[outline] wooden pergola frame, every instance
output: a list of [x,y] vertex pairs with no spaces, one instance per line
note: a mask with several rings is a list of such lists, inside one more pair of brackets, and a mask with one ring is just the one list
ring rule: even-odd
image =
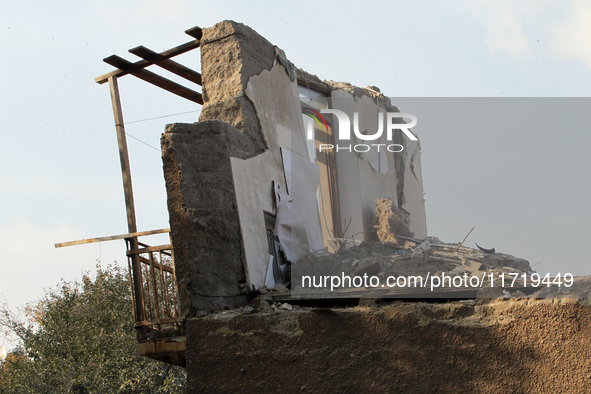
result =
[[[159,53],[142,46],[131,48],[129,52],[143,59],[133,63],[128,61],[116,55],[112,55],[102,60],[117,69],[94,79],[99,84],[109,83],[119,150],[121,168],[127,215],[128,233],[125,237],[129,244],[128,256],[132,260],[133,288],[135,303],[135,316],[138,323],[146,320],[141,269],[141,258],[139,253],[129,253],[141,251],[138,244],[138,236],[149,232],[138,233],[136,219],[130,167],[125,129],[117,79],[125,75],[129,74],[195,103],[203,105],[202,94],[145,69],[149,66],[156,65],[200,86],[202,85],[201,74],[170,59],[201,46],[202,28],[194,27],[184,32],[195,39],[181,45]],[[76,241],[68,244],[95,242],[108,239],[118,239],[122,236],[104,237],[93,240]],[[145,333],[138,332],[139,338],[144,337]],[[138,327],[138,331],[144,328]],[[166,246],[172,248],[171,244]]]

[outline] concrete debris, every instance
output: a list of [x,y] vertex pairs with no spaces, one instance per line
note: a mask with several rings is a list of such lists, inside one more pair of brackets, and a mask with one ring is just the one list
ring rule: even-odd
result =
[[[496,278],[503,273],[507,279],[512,277],[508,274],[529,276],[534,273],[527,260],[501,253],[487,254],[479,250],[463,246],[458,247],[457,243],[447,243],[431,244],[427,242],[429,246],[419,254],[415,253],[419,246],[416,242],[406,241],[403,247],[391,242],[375,242],[369,241],[334,254],[328,254],[319,256],[311,254],[301,259],[291,269],[297,269],[297,274],[292,274],[292,290],[301,284],[301,275],[320,276],[332,275],[337,276],[378,276],[383,283],[388,276],[419,276],[425,279],[429,276],[440,276],[444,274],[452,277],[468,275],[482,277],[492,274]],[[502,294],[492,293],[485,298],[496,298],[502,296]],[[483,295],[487,292],[483,289]]]
[[300,68],[296,68],[296,75],[305,81],[320,87],[324,90],[343,90],[347,92],[357,100],[364,96],[374,98],[379,98],[385,101],[391,106],[391,102],[389,98],[385,96],[378,87],[374,86],[361,87],[355,86],[348,82],[339,82],[331,80],[322,80],[316,75],[310,73]]
[[288,293],[289,291],[285,285],[284,284],[276,283],[273,288],[273,290],[275,290],[280,293]]
[[276,61],[284,67],[286,72],[289,76],[292,82],[296,80],[296,69],[293,63],[286,58],[285,52],[276,46],[275,45]]
[[523,298],[527,298],[528,296],[523,292],[519,290],[512,292],[512,298],[520,299]]
[[[399,300],[388,302],[376,293],[370,292],[358,301],[358,307],[348,308],[344,310],[354,310],[358,308],[371,308],[377,310],[392,308],[403,310],[407,313],[411,311],[417,311],[423,309],[462,311],[464,307],[469,308],[483,308],[481,313],[476,315],[460,313],[456,316],[454,313],[445,317],[435,312],[430,316],[437,316],[440,321],[455,325],[463,325],[462,320],[468,317],[470,321],[467,325],[471,326],[477,321],[484,322],[486,327],[489,323],[490,317],[487,311],[492,306],[500,306],[499,302],[518,302],[523,299],[528,299],[529,303],[548,302],[554,303],[569,302],[577,302],[582,305],[591,305],[591,277],[576,277],[572,287],[544,287],[535,293],[528,295],[521,291],[488,286],[480,289],[477,295],[477,299],[468,299],[448,302],[440,304],[404,302]],[[250,305],[217,313],[210,313],[204,312],[196,316],[197,318],[214,319],[226,319],[241,315],[276,314],[327,311],[338,311],[342,308],[334,307],[329,308],[314,306],[295,305],[285,302],[275,302],[268,291],[267,294],[256,297]]]
[[255,310],[252,306],[248,305],[247,306],[240,308],[242,309],[242,313],[246,314],[250,314],[255,312]]
[[264,299],[260,299],[260,301],[258,304],[253,301],[253,304],[258,307],[258,311],[264,313],[270,313],[274,312],[274,310],[271,306],[271,305],[267,300],[267,299],[262,298]]
[[[205,314],[197,319],[204,319],[223,320],[237,316],[244,315],[295,313],[322,312],[332,311],[336,313],[343,311],[355,311],[366,308],[370,308],[374,311],[381,311],[393,308],[404,314],[430,311],[422,317],[428,320],[433,318],[442,323],[461,326],[466,325],[473,326],[478,320],[486,325],[502,323],[491,318],[489,312],[495,309],[503,310],[517,303],[527,302],[523,305],[533,305],[550,302],[565,303],[577,302],[582,305],[591,305],[591,301],[587,299],[570,299],[564,296],[562,302],[559,297],[547,300],[525,295],[521,290],[511,293],[498,287],[481,289],[482,293],[477,299],[451,300],[445,303],[405,302],[398,300],[390,302],[380,298],[376,294],[370,293],[368,297],[360,298],[357,306],[341,307],[325,307],[298,305],[293,305],[286,302],[276,302],[269,298],[256,298],[251,305],[235,309]],[[475,316],[471,313],[462,313],[468,311],[480,311]],[[591,284],[591,277],[586,277],[587,281]],[[471,322],[464,322],[465,318]]]
[[260,295],[285,294],[289,293],[289,289],[283,284],[276,283],[272,288],[269,288],[265,286],[257,290]]
[[431,245],[431,242],[428,240],[424,241],[426,242],[421,243],[418,247],[413,250],[413,255],[416,255],[414,256],[421,254],[425,251],[429,249]]
[[[563,299],[574,300],[585,303],[590,304],[591,292],[591,276],[581,276],[573,278],[572,286],[565,286],[564,282],[560,284],[555,283],[550,286],[543,285],[540,289],[529,296],[530,298],[545,299],[559,300]],[[554,278],[550,278],[551,282]]]
[[483,271],[480,270],[483,264],[480,262],[475,261],[466,259],[464,259],[462,263],[462,266],[465,271],[471,273],[473,275]]

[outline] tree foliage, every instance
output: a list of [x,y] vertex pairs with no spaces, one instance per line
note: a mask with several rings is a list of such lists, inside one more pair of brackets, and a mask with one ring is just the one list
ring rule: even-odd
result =
[[39,302],[26,306],[24,319],[20,319],[5,307],[0,312],[0,325],[18,338],[19,346],[13,350],[0,366],[0,393],[176,393],[183,393],[186,376],[185,369],[139,356],[136,349],[137,344],[133,324],[130,285],[127,275],[117,266],[110,266],[103,270],[99,265],[94,280],[88,273],[84,274],[81,282],[61,282],[56,289],[48,290]]

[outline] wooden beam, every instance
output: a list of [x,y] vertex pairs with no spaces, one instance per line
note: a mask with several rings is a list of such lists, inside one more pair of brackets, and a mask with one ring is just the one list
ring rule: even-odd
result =
[[[200,40],[194,40],[181,45],[158,54],[167,59],[187,52],[200,46]],[[131,70],[122,70],[118,69],[95,78],[95,81],[100,84],[106,83],[110,77],[119,77],[130,73]],[[145,60],[141,60],[133,64],[133,69],[141,69],[153,64],[155,63]]]
[[[172,257],[172,247],[169,251],[165,249],[164,249],[160,251],[159,252],[169,257]],[[138,245],[142,247],[150,247],[150,245],[140,242],[138,242]]]
[[139,355],[175,365],[186,367],[186,337],[166,337],[160,339],[141,341],[137,343],[137,350]]
[[127,256],[130,256],[138,254],[151,252],[165,250],[170,250],[173,248],[172,244],[166,244],[168,245],[163,245],[157,246],[147,247],[139,249],[132,249],[127,251]]
[[159,300],[158,293],[156,278],[156,274],[154,264],[154,257],[152,253],[149,254],[150,275],[152,278],[152,294],[154,298],[154,306],[155,316],[157,320],[161,320],[160,311],[160,304],[161,300]]
[[164,319],[148,321],[147,320],[139,321],[135,322],[134,325],[135,327],[156,325],[165,324],[182,323],[182,319],[180,318],[170,318],[168,319]]
[[201,86],[202,82],[201,74],[172,60],[164,58],[158,53],[143,46],[138,46],[138,47],[130,49],[129,52],[146,60],[152,62],[156,65],[169,71],[184,78]]
[[185,33],[199,40],[202,38],[202,30],[200,27],[196,26],[192,28],[185,31]]
[[[172,267],[160,264],[161,263],[155,262],[154,263],[155,267],[163,271],[169,272],[170,274],[174,274]],[[145,258],[140,256],[140,261],[148,266],[150,263],[149,259]]]
[[130,62],[116,55],[113,55],[103,60],[107,63],[123,70],[130,70],[131,74],[143,80],[177,95],[199,104],[203,104],[203,100],[201,94],[151,72],[143,69],[134,69],[133,63]]
[[322,86],[312,81],[306,80],[299,76],[298,75],[297,80],[298,85],[302,86],[326,95],[327,95],[329,98],[331,94],[331,90],[324,86]]
[[152,231],[137,232],[118,235],[101,237],[86,239],[55,244],[55,248],[65,247],[70,246],[100,242],[115,240],[137,237],[145,236],[164,233],[169,233],[171,229],[167,228],[168,229],[150,230]]
[[[112,103],[117,136],[119,148],[119,152],[127,215],[128,229],[128,233],[136,233],[137,231],[131,175],[122,110],[117,80],[115,77],[109,77],[109,83]],[[143,292],[143,286],[141,268],[141,264],[137,255],[131,256],[132,265],[133,281],[136,305],[135,314],[137,320],[145,320],[145,310]],[[138,245],[137,237],[133,237],[128,241],[130,245],[129,249],[137,249]],[[145,335],[145,332],[138,332],[141,338]]]
[[125,129],[118,86],[117,79],[112,76],[109,81],[112,104],[119,148],[119,152],[121,168],[127,214],[128,229],[129,233],[133,233],[137,232],[136,220],[131,177],[131,173],[127,147]]

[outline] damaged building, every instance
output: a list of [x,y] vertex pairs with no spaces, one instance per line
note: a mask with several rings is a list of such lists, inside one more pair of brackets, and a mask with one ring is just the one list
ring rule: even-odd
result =
[[246,26],[232,22],[224,22],[204,31],[201,46],[204,103],[199,122],[192,124],[171,124],[161,138],[171,229],[183,316],[194,316],[198,312],[243,306],[250,301],[244,290],[255,291],[275,280],[267,277],[275,262],[269,246],[272,235],[276,235],[287,260],[295,263],[306,254],[325,251],[334,252],[339,240],[356,243],[375,238],[375,200],[385,196],[392,198],[408,222],[409,234],[422,239],[427,235],[421,172],[419,142],[406,139],[400,129],[395,129],[390,142],[385,132],[378,141],[385,146],[396,144],[404,149],[399,152],[380,151],[358,152],[350,141],[346,150],[336,151],[338,144],[339,122],[335,115],[323,112],[323,122],[315,123],[305,112],[338,109],[353,119],[358,112],[360,130],[377,130],[379,110],[399,112],[376,88],[359,88],[343,83],[324,82],[294,66],[280,49],[270,43]]
[[[412,130],[417,118],[399,108],[375,86],[357,87],[348,83],[323,80],[295,65],[283,51],[247,26],[227,20],[208,28],[186,30],[193,40],[160,54],[141,46],[129,51],[143,59],[133,63],[114,55],[104,60],[117,69],[96,79],[97,83],[109,83],[118,135],[129,228],[129,234],[67,243],[60,246],[114,239],[126,239],[139,353],[188,368],[188,392],[281,392],[470,392],[583,391],[591,379],[590,313],[587,303],[589,281],[572,278],[575,300],[556,286],[541,290],[528,286],[451,286],[454,278],[489,278],[515,274],[526,281],[536,273],[527,261],[492,249],[468,248],[463,242],[450,244],[428,236],[422,175],[420,142]],[[203,106],[198,122],[167,125],[161,140],[170,229],[137,232],[131,178],[117,79],[128,73]],[[304,285],[303,276],[327,277],[375,277],[382,283],[389,277],[411,276],[432,286],[403,293],[398,289],[372,286],[340,286],[337,290]],[[201,93],[144,69],[154,64],[202,87]],[[200,73],[170,59],[198,47],[201,52]],[[152,246],[139,240],[156,233],[170,233],[171,244]],[[552,299],[545,301],[532,300],[541,291]],[[433,277],[442,278],[444,285],[433,288]]]

